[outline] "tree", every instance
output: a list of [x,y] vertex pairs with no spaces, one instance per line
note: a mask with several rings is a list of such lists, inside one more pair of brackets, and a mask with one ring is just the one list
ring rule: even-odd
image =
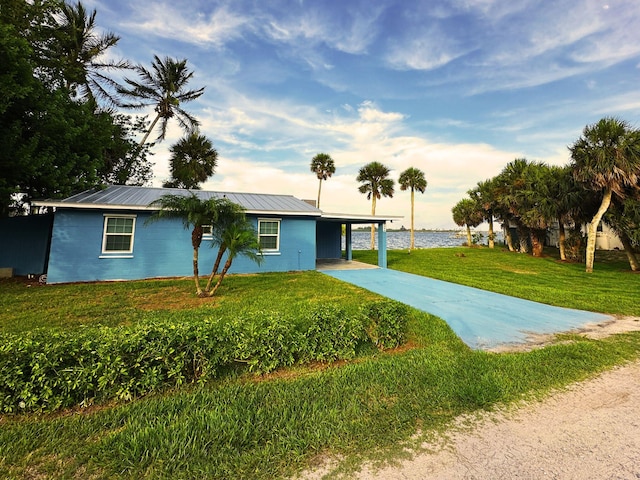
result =
[[191,238],[191,242],[193,250],[193,264],[194,280],[196,288],[196,294],[199,296],[204,296],[202,289],[200,285],[198,264],[199,258],[199,248],[201,244],[203,236],[203,225],[210,225],[215,224],[218,217],[218,200],[214,198],[206,200],[201,199],[193,193],[187,195],[181,195],[167,194],[152,202],[150,206],[160,207],[147,221],[152,222],[157,221],[162,219],[173,218],[181,220],[185,229],[192,229]]
[[574,178],[588,189],[594,192],[602,194],[602,198],[599,208],[587,226],[586,273],[591,273],[593,269],[597,228],[603,216],[607,211],[614,196],[624,200],[626,194],[625,187],[637,188],[640,175],[640,131],[631,128],[627,122],[613,117],[605,117],[596,123],[585,127],[581,136],[574,144],[569,147],[572,160],[571,164]]
[[235,258],[239,256],[245,256],[260,265],[264,258],[260,254],[260,245],[257,233],[255,229],[247,219],[243,217],[237,217],[221,231],[221,241],[225,246],[227,255],[227,259],[215,285],[208,295],[214,296],[231,266]]
[[204,291],[210,292],[213,281],[218,272],[222,259],[228,248],[226,242],[228,238],[225,233],[228,228],[233,224],[240,223],[245,220],[245,210],[241,206],[223,198],[218,201],[217,207],[218,213],[216,222],[212,224],[212,238],[211,247],[218,246],[218,252],[210,275]]
[[613,197],[610,207],[604,216],[603,219],[617,234],[624,248],[632,271],[640,271],[640,266],[635,251],[640,244],[640,194],[631,192],[624,200],[617,197]]
[[196,189],[200,188],[200,183],[204,182],[213,175],[217,164],[217,152],[213,147],[212,142],[205,136],[195,131],[182,138],[174,145],[170,149],[172,155],[170,159],[171,180],[164,183],[163,187]]
[[[375,215],[376,207],[376,201],[383,197],[393,197],[394,191],[394,181],[388,178],[390,171],[387,167],[380,163],[374,161],[364,166],[360,169],[356,180],[361,183],[359,187],[359,192],[367,195],[367,200],[372,199],[372,215]],[[370,249],[374,251],[375,245],[375,225],[371,224],[371,234]]]
[[133,121],[130,116],[118,114],[113,117],[114,127],[111,144],[104,149],[103,164],[99,171],[99,176],[102,183],[117,185],[128,185],[141,186],[147,184],[153,177],[153,164],[147,157],[152,154],[149,150],[150,144],[140,146],[135,140],[136,134],[146,131],[147,127],[146,117],[137,117]]
[[165,139],[168,121],[175,116],[182,128],[189,132],[198,126],[199,122],[180,106],[186,102],[194,100],[201,96],[204,92],[204,88],[188,90],[187,85],[194,74],[187,69],[187,59],[177,60],[167,57],[161,59],[155,54],[151,71],[140,65],[134,67],[141,81],[132,80],[128,78],[124,80],[128,87],[120,86],[117,90],[120,95],[132,99],[132,103],[121,103],[122,108],[140,109],[150,106],[154,106],[156,115],[140,144],[143,145],[160,120],[160,132],[157,141]]
[[51,1],[25,2],[21,0],[7,0],[0,8],[0,147],[0,215],[4,216],[27,210],[31,198],[61,198],[98,185],[118,169],[118,178],[125,178],[127,171],[135,171],[148,178],[151,172],[150,168],[144,173],[145,156],[136,163],[127,161],[133,145],[128,141],[130,132],[113,113],[99,109],[95,100],[72,98],[60,79],[61,67],[50,54],[55,43],[56,16],[60,11],[61,2]]
[[475,227],[481,224],[484,218],[484,215],[480,207],[477,202],[470,198],[464,198],[457,203],[452,209],[453,221],[460,226],[466,226],[467,245],[472,246],[472,240],[470,228]]
[[427,181],[425,178],[424,172],[419,169],[411,167],[400,173],[399,179],[400,189],[404,191],[410,188],[411,194],[411,220],[410,243],[409,252],[415,248],[414,210],[414,204],[415,200],[414,196],[416,191],[424,194],[427,186]]
[[331,177],[336,171],[334,161],[328,154],[323,153],[319,153],[313,157],[310,166],[311,171],[315,173],[319,181],[318,197],[317,202],[317,208],[320,208],[320,200],[322,181]]
[[123,60],[117,61],[104,59],[107,51],[118,44],[119,37],[110,32],[99,34],[96,30],[95,18],[97,13],[94,9],[90,14],[79,0],[75,5],[61,3],[56,25],[52,29],[51,34],[53,41],[48,43],[47,53],[51,60],[60,70],[64,87],[85,99],[102,98],[112,105],[118,104],[112,93],[117,88],[117,83],[103,72],[126,69],[131,68],[128,62]]
[[489,248],[494,248],[495,244],[494,221],[494,210],[496,206],[496,200],[497,190],[495,182],[491,179],[479,182],[473,190],[468,191],[468,195],[476,202],[482,210],[484,215],[484,220],[488,221],[488,244]]

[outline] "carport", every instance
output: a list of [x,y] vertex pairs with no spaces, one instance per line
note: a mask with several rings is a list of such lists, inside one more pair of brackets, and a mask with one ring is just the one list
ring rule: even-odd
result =
[[[352,233],[353,225],[376,225],[377,230],[378,258],[378,267],[387,268],[387,252],[386,225],[404,217],[398,216],[360,215],[324,213],[316,220],[316,262],[341,259],[349,262],[352,261]],[[343,224],[345,237],[345,252],[343,257],[341,239]]]

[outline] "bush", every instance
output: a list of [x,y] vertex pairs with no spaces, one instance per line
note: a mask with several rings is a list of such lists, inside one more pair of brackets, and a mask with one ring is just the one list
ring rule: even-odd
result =
[[330,361],[353,358],[359,345],[369,338],[379,349],[390,348],[402,343],[406,335],[406,307],[398,302],[382,301],[365,305],[360,312],[348,312],[336,305],[322,305],[311,308],[295,319],[268,312],[249,313],[229,321],[218,319],[190,322],[148,320],[126,327],[86,327],[70,331],[43,329],[19,335],[0,334],[0,412],[48,411],[113,399],[129,400],[148,393],[189,383],[202,382],[219,376],[223,370],[237,364],[246,365],[250,372],[265,373],[280,367],[311,360]]
[[406,342],[406,338],[408,327],[407,323],[408,307],[400,302],[389,300],[381,300],[365,304],[362,308],[364,315],[368,318],[367,333],[370,339],[378,348],[383,349],[395,348]]
[[349,359],[354,357],[358,345],[366,340],[365,320],[361,314],[347,314],[344,309],[336,305],[321,305],[312,311],[303,319],[304,335],[306,342],[303,360],[332,361],[339,359]]

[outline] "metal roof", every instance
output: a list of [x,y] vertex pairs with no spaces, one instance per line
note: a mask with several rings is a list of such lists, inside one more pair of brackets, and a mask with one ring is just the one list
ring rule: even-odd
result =
[[32,202],[36,206],[41,206],[63,208],[139,210],[158,210],[156,206],[149,205],[165,194],[188,195],[192,193],[204,200],[211,198],[226,198],[233,202],[242,206],[249,213],[259,214],[296,215],[321,216],[321,210],[306,202],[289,195],[258,194],[254,193],[216,192],[211,191],[130,186],[110,185],[103,189],[91,189],[61,200],[44,200]]

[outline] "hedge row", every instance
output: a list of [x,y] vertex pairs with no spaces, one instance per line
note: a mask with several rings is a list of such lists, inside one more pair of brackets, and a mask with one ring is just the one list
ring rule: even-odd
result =
[[119,327],[88,327],[66,331],[43,329],[25,334],[0,336],[0,412],[33,411],[47,411],[115,399],[130,399],[158,390],[214,378],[230,367],[245,365],[251,372],[266,373],[279,367],[312,361],[329,361],[352,358],[360,345],[370,342],[382,349],[394,347],[405,342],[408,308],[398,302],[383,300],[365,304],[358,313],[348,313],[338,305],[325,305],[314,307],[294,318],[284,317],[274,313],[251,313],[232,320],[216,319],[194,322],[144,321],[133,326]]

